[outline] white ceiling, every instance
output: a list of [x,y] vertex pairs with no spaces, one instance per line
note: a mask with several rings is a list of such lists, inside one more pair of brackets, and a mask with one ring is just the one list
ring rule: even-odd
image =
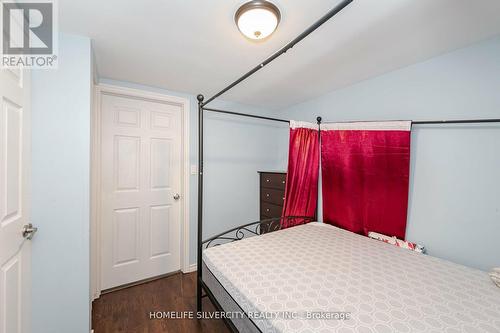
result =
[[[128,81],[193,94],[202,93],[209,96],[220,90],[285,44],[337,4],[340,0],[273,0],[282,12],[282,20],[277,32],[264,42],[251,42],[240,35],[233,21],[234,12],[245,0],[87,0],[83,1],[59,0],[60,31],[89,36],[93,41],[99,76],[105,78]],[[352,4],[280,58],[223,96],[223,99],[274,109],[284,108],[377,75],[412,64],[500,33],[500,0],[355,0]]]

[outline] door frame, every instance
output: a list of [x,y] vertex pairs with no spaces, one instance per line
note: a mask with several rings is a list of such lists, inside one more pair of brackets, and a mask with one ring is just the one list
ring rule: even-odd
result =
[[100,198],[101,180],[100,160],[101,152],[101,97],[105,94],[140,99],[155,102],[164,102],[173,103],[180,106],[182,111],[181,117],[182,127],[181,146],[182,152],[181,169],[182,179],[180,192],[183,200],[181,200],[180,253],[181,271],[186,273],[192,270],[189,264],[189,200],[190,163],[189,144],[190,124],[189,120],[190,110],[190,100],[186,98],[159,93],[107,84],[96,84],[94,88],[94,103],[91,118],[91,136],[92,140],[91,147],[91,218],[90,233],[91,239],[90,264],[91,270],[90,275],[91,287],[90,293],[91,301],[100,297],[101,290],[101,223],[100,219],[101,211],[101,202]]

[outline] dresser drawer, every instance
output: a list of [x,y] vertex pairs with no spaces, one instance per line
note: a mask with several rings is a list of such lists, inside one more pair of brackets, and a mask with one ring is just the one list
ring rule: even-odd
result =
[[285,195],[285,191],[280,189],[266,188],[262,187],[261,190],[261,200],[264,202],[272,203],[273,204],[283,206],[284,202]]
[[285,188],[286,174],[274,173],[262,173],[261,176],[261,188],[268,188],[279,189],[284,190]]
[[281,217],[283,206],[281,205],[277,205],[265,202],[261,202],[261,216],[272,218],[277,217]]

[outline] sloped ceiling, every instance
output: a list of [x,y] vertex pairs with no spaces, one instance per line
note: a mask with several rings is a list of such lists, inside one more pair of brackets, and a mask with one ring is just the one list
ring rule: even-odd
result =
[[[83,1],[59,0],[60,31],[88,36],[93,39],[99,77],[133,82],[193,94],[202,93],[209,96],[220,90],[292,39],[339,2],[335,0],[273,0],[282,12],[282,21],[276,33],[265,42],[251,42],[240,35],[234,23],[233,14],[244,1],[228,0],[221,1],[193,0],[89,0]],[[412,64],[493,36],[500,33],[500,0],[355,0],[352,4],[280,58],[222,97],[227,100],[278,110],[369,78]]]

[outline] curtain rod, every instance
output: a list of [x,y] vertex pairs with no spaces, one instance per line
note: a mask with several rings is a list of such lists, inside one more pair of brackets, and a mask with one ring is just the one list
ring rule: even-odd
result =
[[323,16],[303,32],[272,55],[260,63],[259,64],[222,90],[206,100],[205,102],[202,102],[202,106],[206,105],[211,102],[215,99],[231,89],[277,58],[292,48],[303,39],[313,32],[322,25],[338,13],[354,0],[344,0],[335,7],[329,11]]
[[471,123],[500,123],[500,119],[457,119],[455,120],[430,120],[412,121],[412,126],[413,124],[417,125],[434,124],[457,124],[466,123],[464,124]]
[[[463,119],[441,120],[423,120],[411,121],[412,125],[443,124],[457,124],[480,123],[500,123],[500,118],[496,119],[492,118],[490,119]],[[394,120],[386,120],[370,121],[366,121],[361,120],[357,121],[347,121],[331,122],[327,122],[323,124],[336,123],[344,123],[365,122],[377,122],[396,121]],[[397,121],[402,121],[401,119]]]

